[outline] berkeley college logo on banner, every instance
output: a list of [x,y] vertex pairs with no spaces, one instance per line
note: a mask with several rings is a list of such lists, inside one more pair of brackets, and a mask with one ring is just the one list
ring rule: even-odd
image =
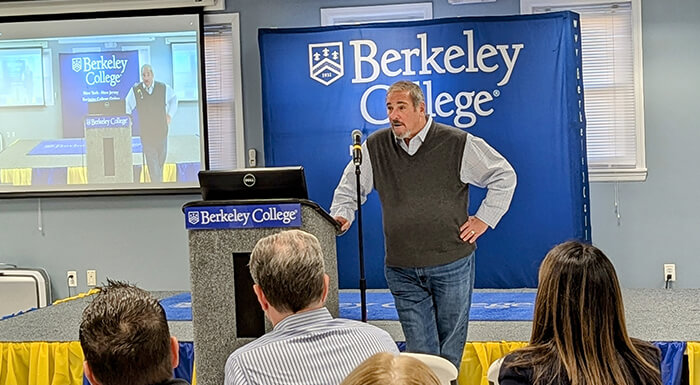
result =
[[[427,114],[452,119],[452,125],[459,128],[470,128],[476,124],[478,117],[487,117],[495,111],[492,101],[502,93],[499,88],[508,84],[514,71],[520,53],[526,46],[522,43],[491,44],[487,43],[476,44],[473,29],[463,29],[459,35],[446,36],[453,41],[464,40],[455,44],[432,41],[428,32],[419,33],[405,46],[394,48],[383,48],[373,39],[357,39],[348,41],[352,54],[353,71],[352,84],[374,83],[381,77],[406,77],[420,75],[446,76],[481,75],[489,88],[449,91],[442,92],[442,85],[434,85],[432,79],[416,82],[425,89]],[[310,78],[328,86],[343,76],[343,41],[308,44]],[[389,124],[385,112],[373,113],[368,108],[368,101],[378,97],[372,94],[388,90],[389,84],[375,84],[364,89],[359,100],[361,115],[368,124],[379,125]],[[492,78],[492,84],[487,83]],[[492,77],[487,75],[495,73]]]
[[108,51],[85,53],[59,53],[59,59],[61,86],[61,106],[63,125],[63,136],[67,138],[84,136],[84,118],[88,113],[88,104],[95,102],[116,102],[123,101],[131,87],[139,80],[138,50],[129,51]]
[[342,42],[332,42],[320,44],[308,44],[309,54],[309,63],[310,77],[315,80],[327,86],[339,79],[344,74],[343,59],[343,49]]
[[192,230],[197,229],[223,229],[254,228],[301,227],[301,204],[270,204],[248,205],[215,206],[189,207],[185,208],[186,220],[186,229]]

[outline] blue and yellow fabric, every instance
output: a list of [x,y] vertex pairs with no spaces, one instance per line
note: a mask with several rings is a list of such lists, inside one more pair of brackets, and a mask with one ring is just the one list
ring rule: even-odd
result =
[[83,383],[83,353],[79,342],[22,342],[18,343],[0,343],[0,384],[9,385],[52,385],[71,384],[78,385]]
[[0,183],[4,184],[15,185],[31,185],[32,168],[17,168],[15,169],[4,169],[0,170]]
[[[63,185],[88,184],[87,177],[86,167],[81,166],[67,167],[33,168],[24,168],[0,169],[0,183],[17,186],[42,185]],[[182,162],[180,163],[165,163],[163,171],[163,182],[170,183],[197,182],[197,174],[201,166],[199,162]],[[147,167],[139,165],[134,165],[134,177],[141,183],[147,183],[151,182]]]
[[[66,342],[0,343],[0,385],[73,385],[88,384],[83,375],[82,365],[84,358],[79,342]],[[459,385],[488,385],[486,376],[489,365],[499,358],[514,350],[525,346],[527,342],[469,342],[465,347],[458,379]],[[690,385],[700,385],[700,342],[654,342],[662,351],[662,376],[664,385],[680,385],[683,356],[687,352],[688,356]],[[195,385],[194,351],[192,342],[180,342],[180,364],[174,371],[175,377],[184,379]]]
[[[458,383],[462,385],[488,385],[487,372],[490,364],[514,350],[526,346],[526,342],[504,342],[468,342],[465,347],[459,372]],[[683,358],[686,348],[686,342],[653,342],[655,346],[659,347],[662,357],[661,370],[663,385],[679,385],[681,380]],[[690,385],[700,385],[700,342],[687,342],[687,348],[689,368]]]
[[[70,341],[68,342],[0,342],[0,385],[90,385],[88,381],[83,374],[83,366],[84,356],[79,341]],[[174,377],[185,379],[192,385],[196,384],[195,378],[194,351],[193,342],[179,342],[179,364],[174,370]],[[53,305],[77,299],[97,293],[99,289],[92,290],[70,297],[54,301]]]
[[695,341],[693,342],[687,342],[688,365],[689,367],[689,385],[700,385],[700,342]]
[[489,385],[486,377],[489,366],[495,361],[510,352],[519,348],[526,346],[528,342],[468,342],[465,346],[459,371],[458,382],[461,385]]
[[[79,341],[69,342],[36,342],[0,343],[0,385],[90,385],[83,373],[83,366],[84,356]],[[184,379],[195,385],[194,355],[193,342],[181,342],[179,350],[180,358],[179,366],[174,370],[175,377]]]

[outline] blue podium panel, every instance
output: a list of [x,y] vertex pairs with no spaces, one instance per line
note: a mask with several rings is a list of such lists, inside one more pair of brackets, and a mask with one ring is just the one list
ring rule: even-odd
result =
[[[587,186],[588,182],[586,154],[578,15],[568,12],[534,15],[440,19],[427,21],[297,29],[264,29],[259,32],[263,93],[263,113],[266,165],[271,166],[304,165],[311,198],[329,209],[334,189],[347,162],[352,129],[360,129],[366,135],[388,125],[385,104],[386,88],[397,80],[410,80],[420,85],[425,94],[427,111],[437,121],[457,127],[483,138],[509,160],[518,174],[518,185],[509,211],[494,230],[490,230],[478,240],[476,287],[536,287],[539,262],[553,245],[569,239],[590,240]],[[368,287],[385,287],[383,268],[384,249],[380,206],[375,192],[364,207],[364,233]],[[338,240],[340,288],[358,287],[357,231],[352,229]],[[485,192],[473,187],[470,196],[470,214],[475,212]]]

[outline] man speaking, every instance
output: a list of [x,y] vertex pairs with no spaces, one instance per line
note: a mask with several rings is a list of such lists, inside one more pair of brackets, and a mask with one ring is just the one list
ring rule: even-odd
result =
[[[360,189],[362,204],[374,187],[378,192],[382,207],[385,241],[385,277],[393,296],[407,344],[407,351],[441,355],[459,368],[466,338],[471,295],[474,284],[474,258],[475,242],[489,227],[494,228],[509,207],[516,184],[516,175],[510,164],[483,140],[459,129],[434,122],[426,113],[424,97],[419,85],[406,81],[398,81],[387,90],[386,107],[391,127],[374,132],[362,146],[362,156]],[[357,204],[353,162],[349,162],[332,199],[331,214],[344,230],[350,227]],[[468,216],[468,185],[487,188],[487,193],[475,215]]]
[[178,101],[175,93],[169,85],[154,80],[153,68],[148,63],[141,67],[141,82],[135,84],[130,90],[126,97],[126,113],[131,114],[136,108],[139,123],[142,151],[149,173],[151,182],[157,183],[162,182],[163,168],[167,153],[167,142],[168,128],[177,108]]

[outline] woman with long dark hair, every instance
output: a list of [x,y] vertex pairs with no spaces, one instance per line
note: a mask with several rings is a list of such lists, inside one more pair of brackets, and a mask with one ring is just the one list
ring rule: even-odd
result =
[[626,328],[623,303],[617,276],[610,260],[597,247],[579,242],[566,242],[551,249],[541,264],[530,344],[526,347],[510,353],[491,368],[490,373],[498,374],[497,380],[490,378],[497,385],[661,385],[659,350],[651,344],[629,337]]

